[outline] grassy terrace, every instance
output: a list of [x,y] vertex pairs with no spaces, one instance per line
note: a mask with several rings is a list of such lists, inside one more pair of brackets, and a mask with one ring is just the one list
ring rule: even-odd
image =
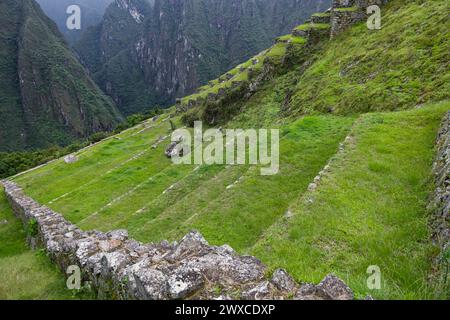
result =
[[375,32],[368,30],[365,23],[355,26],[346,32],[338,36],[336,40],[326,42],[322,51],[318,58],[302,76],[298,81],[292,104],[298,107],[298,115],[312,111],[344,113],[387,111],[405,109],[431,101],[439,101],[450,98],[450,75],[448,68],[450,45],[449,29],[442,12],[448,11],[448,2],[441,0],[424,2],[416,1],[396,0],[389,3],[383,10],[382,29]]
[[290,35],[284,35],[286,36],[279,37],[277,40],[277,41],[289,43],[298,44],[304,44],[306,43],[306,39],[303,38],[298,36]]
[[315,17],[329,17],[332,15],[329,13],[316,13],[311,16]]
[[299,26],[294,29],[296,30],[305,31],[313,29],[321,30],[325,30],[330,28],[330,24],[326,23],[307,23],[309,24],[304,24]]
[[281,219],[269,229],[251,252],[274,267],[284,266],[298,279],[315,282],[331,271],[345,279],[354,290],[361,294],[369,293],[365,285],[367,277],[366,270],[369,265],[379,265],[382,273],[382,290],[369,292],[377,298],[436,298],[434,288],[426,285],[433,249],[429,241],[429,231],[427,227],[427,198],[432,186],[430,170],[434,154],[434,143],[438,127],[445,111],[450,110],[450,103],[446,102],[417,110],[392,113],[377,113],[363,115],[352,130],[353,143],[332,162],[331,170],[315,192],[308,192],[290,206],[294,216],[290,219]]
[[[378,298],[432,298],[435,291],[425,282],[434,248],[428,242],[426,206],[427,196],[432,187],[430,172],[435,137],[443,113],[450,108],[449,102],[410,111],[366,114],[358,117],[308,116],[281,127],[281,169],[278,175],[268,177],[260,176],[258,168],[245,166],[175,166],[162,155],[167,142],[146,152],[146,144],[142,141],[168,132],[167,122],[161,122],[144,131],[140,127],[122,135],[122,140],[112,139],[84,152],[96,161],[86,163],[82,170],[74,170],[72,166],[57,162],[15,178],[29,194],[58,211],[85,229],[110,230],[116,228],[127,228],[132,236],[141,241],[177,240],[191,229],[198,229],[213,245],[227,243],[242,253],[255,255],[274,268],[285,267],[299,280],[317,282],[327,273],[333,272],[345,279],[360,297],[369,293]],[[382,271],[383,290],[368,292],[365,286],[367,277],[366,268],[370,265],[379,265]],[[307,186],[331,158],[331,169],[314,192],[307,191]],[[337,153],[338,146],[350,132],[353,138],[343,153]],[[270,107],[271,95],[263,95],[254,102]],[[138,143],[142,144],[122,158],[125,145]],[[288,210],[294,215],[291,219],[284,216]],[[32,259],[45,259],[28,252]],[[139,159],[135,155],[145,151]]]
[[[175,202],[164,210],[155,217],[151,215],[146,217],[145,212],[138,219],[137,224],[132,220],[131,231],[135,230],[133,226],[139,226],[134,233],[139,237],[148,240],[154,240],[159,237],[167,237],[172,240],[177,239],[191,229],[200,230],[208,240],[215,244],[227,243],[241,251],[254,244],[263,231],[268,227],[278,218],[284,215],[290,202],[306,189],[309,183],[320,169],[337,150],[339,142],[343,140],[353,121],[351,118],[320,116],[318,117],[307,117],[285,128],[280,148],[280,174],[269,177],[263,177],[256,168],[247,168],[238,166],[225,168],[212,179],[195,188],[179,202]],[[276,189],[277,196],[273,196]]]
[[343,12],[355,12],[359,10],[359,8],[357,7],[344,7],[340,8],[336,8],[332,11]]
[[[109,230],[115,228],[127,228],[134,237],[142,241],[169,239],[174,241],[193,228],[200,230],[214,244],[226,242],[238,249],[244,249],[253,245],[259,235],[277,219],[285,213],[291,201],[307,188],[309,183],[335,152],[351,126],[353,118],[326,116],[310,116],[283,128],[281,144],[281,174],[271,177],[261,177],[257,168],[214,166],[197,167],[193,165],[174,166],[162,153],[169,142],[162,143],[158,148],[147,150],[153,139],[167,131],[164,123],[137,135],[130,135],[119,140],[113,139],[97,146],[86,158],[82,156],[73,166],[58,162],[19,177],[15,180],[25,187],[25,191],[39,201],[48,205],[85,229]],[[137,143],[132,153],[123,152],[124,148]],[[283,190],[281,197],[273,197],[273,190]],[[148,144],[141,143],[147,138]],[[253,232],[243,232],[251,228]]]

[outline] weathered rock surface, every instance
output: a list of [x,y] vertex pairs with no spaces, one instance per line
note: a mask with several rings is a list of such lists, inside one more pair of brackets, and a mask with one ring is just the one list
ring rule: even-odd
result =
[[3,181],[6,195],[16,215],[26,224],[35,221],[37,228],[36,233],[28,235],[29,242],[37,246],[43,246],[53,261],[64,271],[73,264],[80,267],[85,281],[89,281],[99,297],[117,299],[293,299],[353,299],[352,291],[340,280],[334,276],[328,276],[317,286],[310,284],[302,287],[285,271],[281,269],[275,271],[270,279],[267,275],[269,269],[254,257],[238,255],[230,246],[212,246],[196,231],[189,232],[179,243],[172,244],[167,242],[144,244],[129,238],[126,230],[117,230],[106,233],[97,231],[83,231],[67,221],[59,214],[27,197],[19,186],[9,181]]
[[333,275],[328,275],[325,279],[321,281],[319,285],[315,286],[310,284],[306,284],[302,286],[296,294],[295,298],[301,300],[351,300],[354,298],[353,293],[345,284],[342,280]]
[[182,144],[181,145],[182,141],[181,140],[179,141],[174,141],[169,144],[165,151],[165,155],[169,158],[172,158],[178,155],[179,157],[183,157],[185,151]]
[[431,220],[431,227],[433,231],[432,239],[441,249],[441,253],[437,258],[435,264],[438,269],[445,268],[448,266],[448,256],[446,259],[445,255],[450,249],[450,224],[449,220],[450,202],[450,111],[445,116],[442,123],[441,128],[438,134],[437,143],[437,156],[434,163],[433,170],[435,177],[435,184],[436,188],[431,200],[430,207],[433,213]]
[[176,155],[178,151],[177,150],[178,143],[176,142],[171,142],[167,148],[165,152],[165,155],[169,158],[171,158]]
[[333,2],[330,19],[331,23],[331,38],[335,37],[340,33],[346,30],[351,26],[356,23],[360,22],[368,18],[367,11],[367,7],[374,5],[382,6],[388,2],[388,0],[333,0]]

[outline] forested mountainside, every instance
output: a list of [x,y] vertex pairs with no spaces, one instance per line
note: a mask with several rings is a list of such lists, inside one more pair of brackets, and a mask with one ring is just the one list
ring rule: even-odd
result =
[[290,30],[315,12],[327,9],[332,1],[326,0],[170,0],[116,0],[107,10],[101,24],[84,33],[81,40],[75,46],[83,61],[91,71],[100,87],[112,97],[123,113],[127,115],[138,112],[152,105],[166,105],[174,102],[175,97],[180,97],[193,92],[195,88],[271,45],[275,37]]
[[120,121],[121,117],[112,100],[105,96],[89,76],[85,68],[81,65],[65,43],[55,24],[45,15],[34,0],[1,0],[0,5],[0,111],[1,115],[0,130],[0,151],[10,151],[55,145],[65,145],[77,138],[87,136],[97,131],[110,130]]
[[[101,22],[104,13],[108,5],[115,0],[36,0],[40,5],[43,11],[54,21],[55,21],[60,31],[68,42],[72,44],[78,41],[83,31],[89,27],[96,25]],[[69,30],[66,26],[66,22],[69,15],[67,13],[67,8],[72,5],[78,5],[81,10],[81,30]]]

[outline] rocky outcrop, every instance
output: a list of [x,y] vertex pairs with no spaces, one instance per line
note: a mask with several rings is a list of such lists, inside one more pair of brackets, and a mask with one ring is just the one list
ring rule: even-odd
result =
[[[450,217],[449,213],[450,209],[450,111],[444,117],[437,139],[437,156],[433,167],[433,171],[435,178],[435,183],[436,187],[431,199],[430,208],[432,211],[431,226],[433,233],[432,238],[436,245],[440,246],[441,252],[435,262],[436,268],[444,270],[448,268],[450,244]],[[443,275],[448,277],[448,273]]]
[[165,153],[166,157],[171,158],[176,157],[174,156],[183,157],[183,153],[184,151],[181,144],[182,140],[177,140],[179,141],[174,141],[170,143],[168,147],[166,148]]
[[100,298],[119,299],[261,299],[297,299],[301,300],[318,299],[348,300],[354,298],[351,289],[335,276],[329,275],[319,285],[307,284],[299,285],[285,270],[279,269],[269,276],[267,267],[254,257],[238,255],[230,246],[210,246],[198,232],[193,231],[188,234],[178,243],[164,242],[144,244],[129,238],[126,230],[117,230],[105,233],[96,231],[83,231],[67,221],[61,215],[25,196],[21,188],[12,182],[3,181],[6,195],[15,213],[27,227],[29,243],[35,246],[43,246],[53,261],[65,272],[69,266],[76,265],[80,267],[83,280],[89,283]]

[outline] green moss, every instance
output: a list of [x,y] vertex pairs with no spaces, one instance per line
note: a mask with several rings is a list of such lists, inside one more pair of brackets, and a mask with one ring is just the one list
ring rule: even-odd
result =
[[268,52],[266,56],[269,57],[279,57],[283,56],[286,52],[287,47],[286,44],[282,43],[278,43],[272,47]]
[[278,40],[282,42],[290,43],[295,44],[304,44],[308,41],[304,38],[299,36],[289,35],[284,35],[286,36],[279,37]]
[[36,237],[38,234],[38,224],[36,220],[34,219],[30,219],[27,224],[26,229],[27,236],[34,237]]
[[333,9],[334,11],[341,12],[355,12],[361,10],[357,7],[345,7],[341,8],[337,8]]
[[331,27],[330,24],[324,23],[319,23],[321,24],[315,23],[307,23],[309,24],[304,24],[299,26],[294,29],[296,30],[305,31],[313,29],[324,30],[324,29],[328,29]]

